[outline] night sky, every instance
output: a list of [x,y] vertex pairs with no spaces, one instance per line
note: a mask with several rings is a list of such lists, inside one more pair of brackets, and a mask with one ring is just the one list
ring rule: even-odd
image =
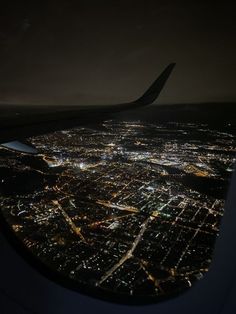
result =
[[176,62],[177,66],[159,100],[161,104],[176,103],[220,102],[236,102],[235,78],[236,74],[236,7],[232,1],[168,1],[132,1],[128,0],[110,1],[51,0],[47,1],[8,1],[0,7],[0,103],[31,104],[106,104],[132,100],[139,97],[169,62]]

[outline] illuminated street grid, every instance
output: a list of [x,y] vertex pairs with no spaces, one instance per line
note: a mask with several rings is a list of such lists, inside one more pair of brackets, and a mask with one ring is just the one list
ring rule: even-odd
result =
[[168,296],[192,286],[193,282],[202,277],[210,265],[215,241],[219,231],[220,221],[224,211],[224,200],[235,160],[236,142],[234,135],[211,129],[205,124],[181,123],[150,124],[139,122],[122,122],[108,121],[96,130],[81,128],[58,132],[30,139],[41,153],[37,156],[29,156],[0,149],[1,175],[1,207],[5,217],[17,235],[31,251],[50,267],[60,272],[81,285],[132,296]]

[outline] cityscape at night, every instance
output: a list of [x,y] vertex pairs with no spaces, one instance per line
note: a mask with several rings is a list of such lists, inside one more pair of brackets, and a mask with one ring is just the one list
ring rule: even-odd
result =
[[0,148],[0,208],[5,219],[15,234],[35,257],[51,269],[56,271],[80,287],[95,289],[105,294],[110,293],[131,297],[168,297],[188,289],[208,271],[213,255],[215,241],[220,231],[220,224],[224,211],[224,206],[231,175],[236,158],[236,137],[229,124],[226,131],[218,130],[206,123],[198,122],[156,122],[108,120],[96,128],[83,127],[60,131],[27,139],[37,148],[39,155],[29,155]]

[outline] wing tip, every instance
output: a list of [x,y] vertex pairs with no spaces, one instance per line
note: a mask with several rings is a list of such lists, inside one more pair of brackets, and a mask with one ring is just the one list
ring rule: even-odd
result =
[[139,105],[142,106],[148,105],[154,102],[158,97],[162,90],[165,85],[165,84],[173,70],[176,65],[176,63],[175,62],[171,62],[158,77],[153,83],[141,97],[134,102]]

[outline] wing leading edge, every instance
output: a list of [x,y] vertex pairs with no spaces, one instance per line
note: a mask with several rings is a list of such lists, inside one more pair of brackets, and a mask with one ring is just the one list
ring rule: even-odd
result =
[[35,153],[38,152],[30,147],[27,148],[25,142],[21,145],[21,140],[31,136],[35,136],[48,133],[59,130],[66,129],[78,126],[82,126],[93,123],[101,122],[112,117],[117,113],[128,110],[132,110],[138,108],[146,106],[154,102],[158,97],[170,75],[176,63],[170,63],[165,69],[141,97],[132,102],[109,106],[77,106],[62,108],[52,106],[53,110],[49,111],[47,107],[41,106],[39,111],[33,110],[31,106],[23,106],[19,105],[15,106],[9,105],[9,108],[13,108],[7,116],[2,114],[0,117],[0,145],[10,149],[27,153]]

